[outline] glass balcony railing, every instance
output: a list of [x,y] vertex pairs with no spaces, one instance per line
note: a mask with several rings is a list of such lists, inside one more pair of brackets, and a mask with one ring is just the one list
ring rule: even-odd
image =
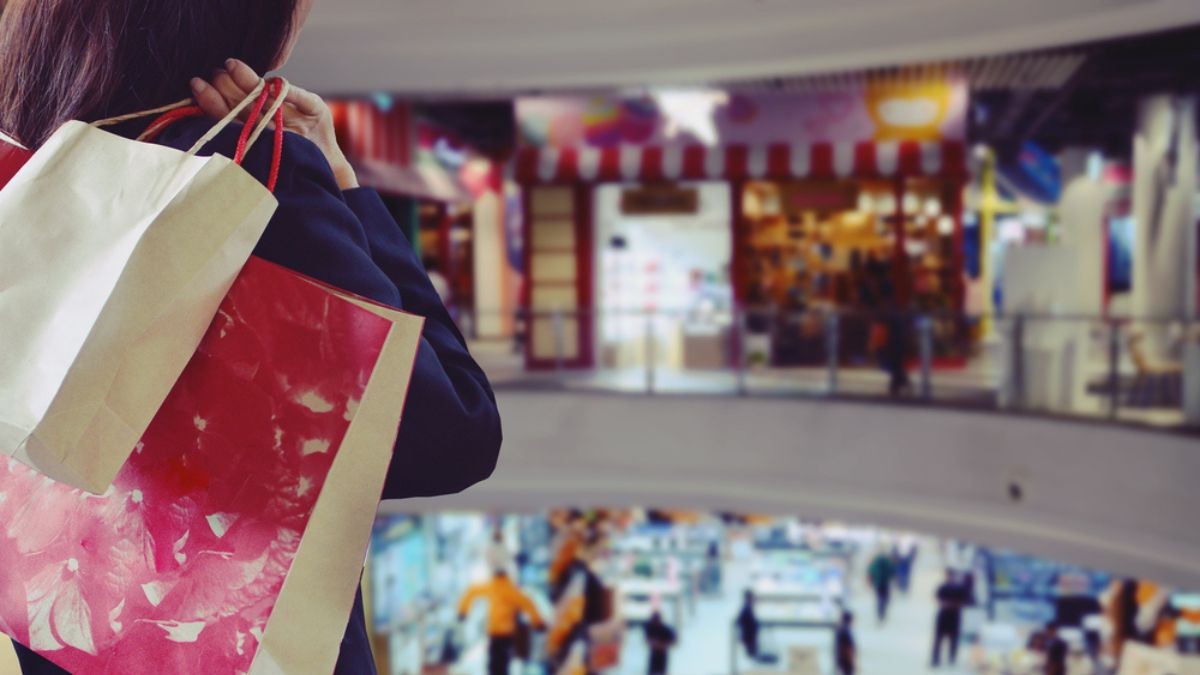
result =
[[[497,388],[542,388],[649,395],[700,394],[747,396],[798,396],[874,400],[1098,419],[1200,431],[1200,321],[1193,319],[1139,319],[1027,314],[986,317],[939,313],[752,310],[718,312],[545,312],[504,315],[493,313],[459,313],[459,322],[471,339],[472,351]],[[507,333],[513,337],[489,338],[488,334]]]

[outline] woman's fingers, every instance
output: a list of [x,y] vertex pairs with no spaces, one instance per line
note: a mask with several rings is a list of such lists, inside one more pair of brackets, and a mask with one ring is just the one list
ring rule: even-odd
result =
[[[238,59],[228,59],[223,70],[216,71],[210,82],[197,77],[191,81],[193,94],[198,106],[210,117],[221,118],[253,92],[261,82],[261,77],[248,65]],[[293,85],[289,89],[284,106],[285,126],[305,133],[316,121],[321,120],[328,107],[320,96]],[[247,109],[242,116],[249,114]]]
[[211,82],[212,86],[218,90],[225,99],[227,105],[230,107],[236,106],[249,95],[253,88],[248,89],[244,89],[235,81],[229,72],[224,69],[215,73]]
[[326,105],[321,97],[299,87],[292,85],[285,100],[289,104],[300,114],[308,116],[320,116]]
[[228,59],[226,62],[226,71],[234,84],[247,94],[252,91],[259,84],[261,77],[249,66],[243,62],[237,59]]
[[231,109],[224,96],[213,86],[200,78],[193,78],[191,85],[193,96],[197,104],[207,116],[218,119],[225,117]]

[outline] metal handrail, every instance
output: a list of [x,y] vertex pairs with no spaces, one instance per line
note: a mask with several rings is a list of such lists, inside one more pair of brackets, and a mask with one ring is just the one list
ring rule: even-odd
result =
[[[954,374],[942,366],[947,354],[966,366],[963,372],[991,380],[977,392],[983,407],[1124,420],[1139,418],[1140,411],[1178,410],[1179,426],[1200,426],[1200,319],[1182,316],[1155,319],[1046,313],[1000,313],[988,316],[995,332],[983,341],[971,331],[986,317],[950,311],[871,311],[830,308],[790,309],[770,307],[740,307],[702,312],[687,308],[607,310],[522,310],[514,312],[457,312],[477,329],[481,318],[504,316],[519,327],[512,353],[531,354],[536,323],[549,322],[552,358],[527,359],[519,371],[538,382],[578,383],[587,378],[617,371],[616,366],[579,367],[587,362],[569,336],[584,331],[596,331],[607,321],[621,321],[632,362],[642,371],[640,384],[625,381],[617,388],[624,392],[687,393],[688,387],[679,378],[704,373],[729,375],[726,385],[708,385],[706,390],[740,396],[786,391],[831,397],[855,395],[853,373],[867,372],[863,365],[881,361],[879,345],[868,345],[872,325],[887,325],[886,332],[900,330],[888,368],[903,368],[907,379],[915,372],[915,386],[905,399],[928,403],[947,403],[945,381]],[[664,326],[701,317],[719,328],[723,364],[705,369],[668,367]],[[1132,354],[1131,335],[1153,335],[1159,345],[1170,343],[1179,354],[1160,352],[1180,362],[1148,369]],[[804,391],[763,385],[764,373],[782,378],[806,376]],[[764,357],[750,347],[755,340],[794,348],[790,361],[777,354]],[[546,323],[540,324],[539,339],[546,340]],[[1047,387],[1057,388],[1054,396],[1047,395]]]

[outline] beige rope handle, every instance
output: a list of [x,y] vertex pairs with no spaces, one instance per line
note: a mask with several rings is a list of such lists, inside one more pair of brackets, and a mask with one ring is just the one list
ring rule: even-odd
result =
[[123,122],[164,113],[193,104],[192,99],[188,98],[157,108],[99,120],[91,123],[92,127],[101,127],[114,125]]
[[[259,81],[255,88],[221,120],[215,125],[186,153],[193,156],[233,121],[247,107],[261,94],[266,84],[266,79]],[[193,104],[193,100],[189,98],[156,108],[104,119],[94,122],[90,125],[98,128],[123,122],[169,112]],[[271,115],[277,110],[279,106],[272,106]],[[285,80],[283,89],[286,93],[287,85]],[[282,106],[282,95],[278,104]],[[266,128],[261,122],[260,127]]]
[[[209,143],[226,127],[240,115],[242,111],[252,103],[263,90],[267,83],[265,78],[260,81],[247,97],[235,107],[207,133],[197,141],[187,154],[196,155],[203,147]],[[287,81],[280,78],[282,82],[280,95],[260,121],[252,138],[247,144],[247,149],[252,146],[253,142],[259,135],[271,122],[271,118],[282,105],[289,87]]]

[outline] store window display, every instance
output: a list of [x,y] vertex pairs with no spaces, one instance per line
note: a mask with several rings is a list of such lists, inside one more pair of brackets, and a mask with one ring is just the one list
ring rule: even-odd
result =
[[727,366],[731,328],[732,287],[730,278],[731,234],[729,225],[730,189],[724,183],[699,183],[674,186],[604,185],[595,189],[595,232],[597,253],[598,362],[609,368],[639,367],[652,358],[658,366],[677,369],[715,369]]
[[825,314],[836,312],[841,316],[839,352],[844,363],[866,362],[871,349],[870,331],[873,318],[892,310],[935,314],[935,356],[965,356],[960,321],[956,318],[964,303],[963,246],[957,220],[957,184],[931,179],[896,181],[857,179],[795,182],[751,181],[742,192],[739,250],[740,285],[747,309],[764,312],[764,317],[750,322],[752,332],[772,334],[772,362],[778,365],[813,365],[826,362]]

